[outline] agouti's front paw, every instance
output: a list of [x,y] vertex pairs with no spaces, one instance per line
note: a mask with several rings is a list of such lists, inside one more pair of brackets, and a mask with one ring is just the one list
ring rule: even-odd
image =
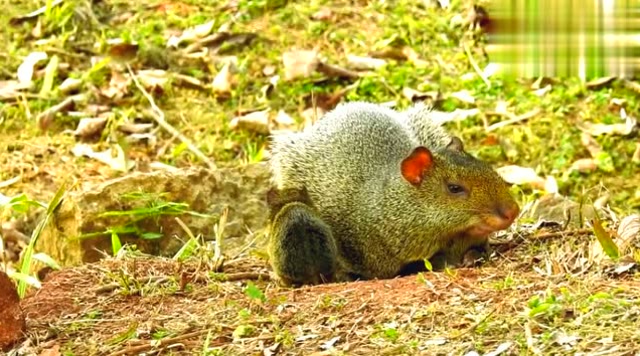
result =
[[467,250],[463,256],[461,263],[460,262],[461,267],[476,267],[480,265],[485,262],[489,255],[489,251],[483,247],[474,247]]

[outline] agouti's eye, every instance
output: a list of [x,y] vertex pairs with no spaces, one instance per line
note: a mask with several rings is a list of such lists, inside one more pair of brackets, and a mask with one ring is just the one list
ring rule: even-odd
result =
[[453,184],[449,184],[447,185],[448,191],[452,194],[461,194],[466,190],[461,185]]

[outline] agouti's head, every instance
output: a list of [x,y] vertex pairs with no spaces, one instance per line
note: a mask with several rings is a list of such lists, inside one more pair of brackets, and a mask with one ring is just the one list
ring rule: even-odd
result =
[[402,177],[413,186],[416,198],[425,202],[426,207],[434,209],[429,213],[436,213],[444,231],[452,234],[464,232],[465,236],[484,237],[494,232],[506,229],[514,222],[519,213],[519,208],[509,191],[509,184],[502,179],[490,165],[477,159],[464,151],[463,143],[459,138],[453,137],[449,144],[443,149],[431,151],[424,147],[417,147],[402,161],[401,168]]

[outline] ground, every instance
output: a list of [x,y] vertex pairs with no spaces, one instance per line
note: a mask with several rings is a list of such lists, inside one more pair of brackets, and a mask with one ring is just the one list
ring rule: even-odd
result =
[[316,354],[385,355],[436,354],[461,355],[473,351],[483,354],[505,348],[505,354],[596,354],[631,355],[639,349],[640,282],[631,272],[615,273],[614,268],[586,262],[582,253],[564,254],[556,251],[575,245],[588,251],[590,235],[572,236],[547,234],[548,238],[522,240],[480,267],[422,274],[393,279],[313,286],[294,289],[281,288],[267,280],[269,267],[255,258],[228,263],[224,275],[233,281],[220,281],[221,275],[208,273],[196,263],[180,265],[173,261],[139,256],[107,260],[73,269],[51,272],[45,279],[43,288],[28,296],[22,303],[28,317],[31,345],[24,350],[38,354],[48,348],[80,355],[116,355],[155,352],[162,354],[241,355],[256,354],[307,355]]
[[[42,1],[28,0],[5,6],[0,17],[6,25],[0,36],[5,45],[0,56],[0,198],[22,194],[46,204],[65,180],[74,180],[74,190],[91,189],[93,184],[136,171],[203,166],[230,166],[267,159],[269,148],[267,130],[299,129],[309,122],[309,108],[329,109],[340,101],[359,100],[396,103],[400,109],[424,98],[441,111],[477,110],[465,119],[447,123],[448,129],[462,137],[466,150],[498,167],[513,166],[531,168],[533,173],[515,173],[513,192],[522,207],[529,207],[550,189],[581,204],[608,208],[609,232],[618,226],[616,220],[637,211],[640,152],[635,117],[639,108],[637,80],[591,78],[587,84],[575,78],[484,79],[484,41],[469,29],[473,1],[454,1],[446,11],[428,0],[368,1],[324,0],[302,1],[252,0],[222,1]],[[590,227],[554,235],[528,228],[526,218],[519,221],[501,240],[503,250],[481,267],[415,275],[397,279],[285,289],[265,279],[270,270],[261,251],[249,251],[227,262],[221,273],[212,274],[210,263],[197,258],[181,264],[165,259],[130,255],[48,273],[41,289],[30,288],[22,304],[28,318],[29,340],[18,346],[34,354],[100,355],[148,352],[162,354],[407,354],[463,354],[474,350],[481,354],[507,348],[506,354],[632,354],[639,346],[639,282],[631,251],[616,263],[604,256]],[[48,57],[34,65],[30,90],[15,91],[20,66],[31,53],[43,51]],[[126,170],[120,161],[76,154],[80,148],[97,152],[122,150],[134,167]],[[2,230],[9,253],[2,255],[3,265],[15,266],[25,245],[8,241],[7,230]],[[381,58],[387,65],[355,73],[349,55],[364,56],[371,67]],[[316,49],[323,64],[305,73],[310,54],[296,51]],[[15,226],[29,236],[39,215],[26,214],[27,223]],[[42,114],[74,95],[85,95],[51,115]],[[2,223],[23,219],[23,212],[2,212]],[[59,88],[69,78],[78,81],[73,91]],[[79,127],[82,118],[97,119],[92,127]],[[185,40],[175,48],[167,45],[173,37]],[[25,15],[48,4],[52,7],[36,15]],[[290,80],[285,78],[295,70],[304,74]],[[157,103],[165,122],[150,107]],[[138,86],[128,76],[132,71],[142,84]],[[233,121],[252,112],[254,119]],[[551,188],[543,183],[553,176]]]

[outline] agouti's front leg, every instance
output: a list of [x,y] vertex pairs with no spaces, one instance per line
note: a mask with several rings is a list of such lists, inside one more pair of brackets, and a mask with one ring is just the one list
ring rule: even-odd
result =
[[443,248],[430,258],[429,261],[431,263],[433,270],[441,270],[447,267],[470,267],[476,264],[479,259],[486,258],[490,253],[490,248],[487,237],[474,237],[465,235],[461,235],[452,239],[447,246]]
[[330,229],[315,212],[311,207],[299,202],[294,202],[285,205],[276,215],[270,225],[269,234],[269,248],[270,262],[279,284],[287,286],[297,286],[330,282],[335,281],[337,266],[337,248]]

